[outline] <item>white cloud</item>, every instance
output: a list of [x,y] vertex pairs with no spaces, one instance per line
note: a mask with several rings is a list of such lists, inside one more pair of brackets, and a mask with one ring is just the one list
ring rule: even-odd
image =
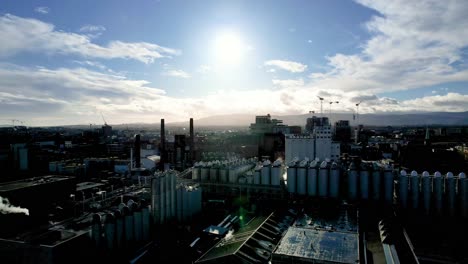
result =
[[104,31],[107,29],[104,26],[100,25],[92,25],[88,24],[83,26],[78,30],[81,32],[97,32]]
[[191,75],[186,72],[182,70],[168,70],[162,73],[163,75],[168,76],[174,77],[188,79],[186,78],[191,78]]
[[197,72],[201,73],[202,74],[206,74],[212,71],[213,70],[211,66],[207,65],[200,65],[197,70]]
[[89,57],[108,59],[119,58],[138,60],[144,63],[152,63],[156,59],[181,54],[179,50],[163,47],[155,44],[144,42],[137,42],[131,43],[119,41],[112,41],[106,46],[102,46],[92,43],[90,36],[54,30],[53,25],[38,20],[18,17],[10,14],[0,16],[0,36],[2,36],[2,45],[0,45],[0,57],[7,57],[23,52],[43,52],[47,54],[71,54]]
[[310,43],[314,42],[310,39],[306,42]]
[[264,63],[265,66],[273,66],[278,68],[281,69],[295,73],[303,72],[307,69],[307,65],[297,62],[292,61],[280,60],[269,60]]
[[329,70],[321,73],[313,73],[310,86],[323,89],[328,88],[339,89],[345,91],[365,91],[373,93],[397,91],[431,86],[443,83],[468,81],[468,68],[462,62],[467,59],[462,50],[468,46],[468,15],[468,2],[462,1],[393,1],[390,5],[387,1],[381,0],[373,1],[361,0],[360,3],[381,13],[364,24],[371,34],[370,39],[361,45],[362,52],[357,54],[337,54],[327,58]]
[[295,80],[291,79],[283,80],[277,79],[273,79],[272,81],[273,85],[274,85],[281,88],[290,88],[299,87],[304,85],[304,83],[303,79],[299,79]]
[[33,10],[36,12],[42,14],[48,14],[50,12],[50,8],[43,6],[39,6],[41,7],[37,7]]

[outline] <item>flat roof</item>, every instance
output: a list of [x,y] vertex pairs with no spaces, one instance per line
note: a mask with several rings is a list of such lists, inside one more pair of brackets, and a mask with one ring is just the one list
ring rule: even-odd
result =
[[8,182],[2,183],[0,185],[0,192],[7,192],[19,189],[27,188],[39,185],[55,182],[67,180],[75,178],[70,176],[64,176],[50,175],[48,176],[44,176],[25,179],[17,181]]
[[337,232],[333,231],[317,230],[306,228],[291,227],[288,230],[275,251],[273,253],[273,259],[284,256],[325,261],[340,263],[357,263],[359,259],[358,248],[358,233]]

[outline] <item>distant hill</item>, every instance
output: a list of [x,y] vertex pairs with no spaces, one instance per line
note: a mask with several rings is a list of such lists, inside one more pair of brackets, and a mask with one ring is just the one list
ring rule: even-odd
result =
[[[378,114],[359,114],[359,123],[361,124],[373,126],[393,126],[416,125],[468,125],[468,112],[428,112],[424,113],[414,113],[410,114],[404,113]],[[194,120],[195,126],[249,126],[250,124],[255,122],[255,115],[243,114],[233,114],[231,115],[218,115]],[[304,114],[300,115],[289,115],[279,116],[273,115],[272,118],[274,118],[283,120],[284,124],[291,125],[305,126],[306,120],[307,118],[312,116],[312,114]],[[357,120],[353,120],[353,113],[333,113],[331,119],[332,123],[338,120],[349,120],[353,126]],[[168,125],[183,125],[187,126],[187,122],[179,122],[175,123],[168,123]],[[320,114],[315,114],[316,116],[320,116]]]

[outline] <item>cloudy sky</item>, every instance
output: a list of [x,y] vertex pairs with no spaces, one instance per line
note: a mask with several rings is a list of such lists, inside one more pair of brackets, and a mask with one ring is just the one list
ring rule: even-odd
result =
[[318,95],[324,98],[324,112],[351,112],[356,110],[355,104],[361,102],[359,113],[442,111],[468,111],[468,1],[405,1],[366,0],[350,1],[275,1],[177,1],[173,0],[110,1],[37,1],[2,0],[0,8],[0,124],[9,123],[11,119],[18,119],[31,126],[48,125],[102,123],[101,112],[111,124],[138,122],[153,123],[164,117],[168,122],[232,113],[265,114],[298,114],[321,110]]

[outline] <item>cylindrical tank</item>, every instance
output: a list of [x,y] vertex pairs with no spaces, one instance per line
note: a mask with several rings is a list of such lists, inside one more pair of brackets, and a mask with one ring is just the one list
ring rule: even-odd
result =
[[200,177],[201,168],[199,164],[199,163],[196,162],[194,165],[193,169],[192,170],[192,179],[196,181],[199,181]]
[[171,218],[175,218],[176,214],[176,186],[177,182],[176,181],[177,177],[175,173],[171,174],[170,183],[170,188],[171,210]]
[[228,172],[227,168],[223,166],[223,167],[219,169],[219,181],[222,183],[227,183],[228,181]]
[[399,181],[399,194],[400,204],[402,207],[403,208],[407,208],[407,204],[408,188],[408,178],[407,174],[405,170],[403,170],[400,172]]
[[386,165],[384,169],[384,200],[387,205],[389,205],[393,204],[394,183],[393,169],[390,165]]
[[333,162],[330,169],[330,174],[329,189],[329,193],[330,197],[337,199],[339,195],[340,179],[340,172],[338,166],[335,162]]
[[442,183],[443,181],[442,176],[440,172],[437,171],[434,173],[433,184],[434,204],[435,210],[438,215],[442,214],[443,206],[443,192]]
[[287,173],[287,182],[288,192],[291,193],[296,193],[296,172],[297,174],[296,162],[291,162],[288,164]]
[[132,209],[133,213],[134,225],[134,238],[136,242],[138,242],[142,241],[143,237],[143,227],[142,223],[143,221],[142,212],[140,208],[135,204]]
[[253,184],[253,175],[252,174],[248,174],[246,175],[247,183],[248,184]]
[[96,213],[95,213],[92,218],[91,236],[94,243],[96,249],[100,249],[102,246],[102,225],[101,218],[100,214]]
[[119,248],[123,248],[124,246],[124,220],[122,216],[121,211],[117,209],[117,210],[114,211],[114,216],[116,220],[116,247]]
[[271,170],[271,185],[278,186],[280,185],[281,172],[282,168],[281,165],[281,161],[278,160],[274,162],[272,167]]
[[210,182],[218,182],[218,174],[219,168],[217,164],[213,165],[210,169],[209,176],[210,174],[209,179],[210,177]]
[[115,219],[113,214],[109,213],[108,212],[105,216],[105,222],[104,233],[105,231],[106,248],[109,250],[113,250],[115,246],[116,230],[116,224]]
[[318,184],[317,186],[318,180],[318,174],[317,165],[318,161],[317,160],[313,160],[309,165],[307,183],[307,192],[309,196],[316,196],[318,195],[317,190]]
[[261,172],[261,184],[264,185],[270,185],[270,179],[271,163],[269,160],[265,160],[267,161],[264,161],[263,166]]
[[353,163],[355,162],[351,162],[348,172],[348,199],[352,201],[356,200],[357,199],[358,181],[358,172],[355,164]]
[[413,209],[417,209],[419,206],[419,177],[417,172],[413,170],[410,175],[410,180],[411,200],[411,204]]
[[421,182],[421,188],[423,203],[424,210],[426,214],[429,214],[430,212],[431,198],[431,179],[429,176],[429,172],[425,171],[422,173]]
[[327,197],[328,195],[328,178],[329,170],[327,167],[327,161],[323,161],[320,165],[318,181],[318,195],[321,197]]
[[258,184],[257,185],[261,183],[261,166],[257,166],[254,171],[254,184]]
[[201,168],[201,173],[200,177],[202,182],[207,182],[209,178],[210,170],[210,169],[206,164],[205,166]]
[[459,176],[458,188],[459,196],[459,200],[461,216],[466,217],[464,218],[468,217],[468,181],[466,177],[465,173],[460,173]]
[[132,244],[134,239],[134,234],[133,223],[134,225],[133,212],[126,206],[125,205],[122,209],[122,211],[124,218],[125,238],[126,243],[125,243],[127,246]]
[[456,203],[455,199],[456,195],[455,180],[454,176],[452,172],[448,172],[446,175],[446,180],[445,189],[448,205],[448,211],[450,215],[450,216],[454,216],[456,211],[455,209],[456,207],[455,203]]
[[305,159],[300,162],[298,167],[297,168],[297,193],[300,195],[306,195],[307,193],[307,187],[306,183],[308,159]]
[[228,171],[228,175],[229,181],[231,183],[237,183],[238,181],[238,174],[237,170],[238,170],[237,166],[235,166],[231,167]]
[[370,199],[369,198],[369,173],[367,165],[365,163],[361,163],[361,169],[359,174],[360,190],[360,195],[361,199],[366,200]]
[[372,179],[372,196],[373,200],[377,202],[380,201],[381,197],[381,171],[380,166],[376,165],[378,164],[376,163],[373,164]]
[[142,239],[145,241],[149,241],[150,237],[150,217],[149,208],[146,204],[142,202],[142,224],[143,230],[142,228],[143,234],[143,235]]

